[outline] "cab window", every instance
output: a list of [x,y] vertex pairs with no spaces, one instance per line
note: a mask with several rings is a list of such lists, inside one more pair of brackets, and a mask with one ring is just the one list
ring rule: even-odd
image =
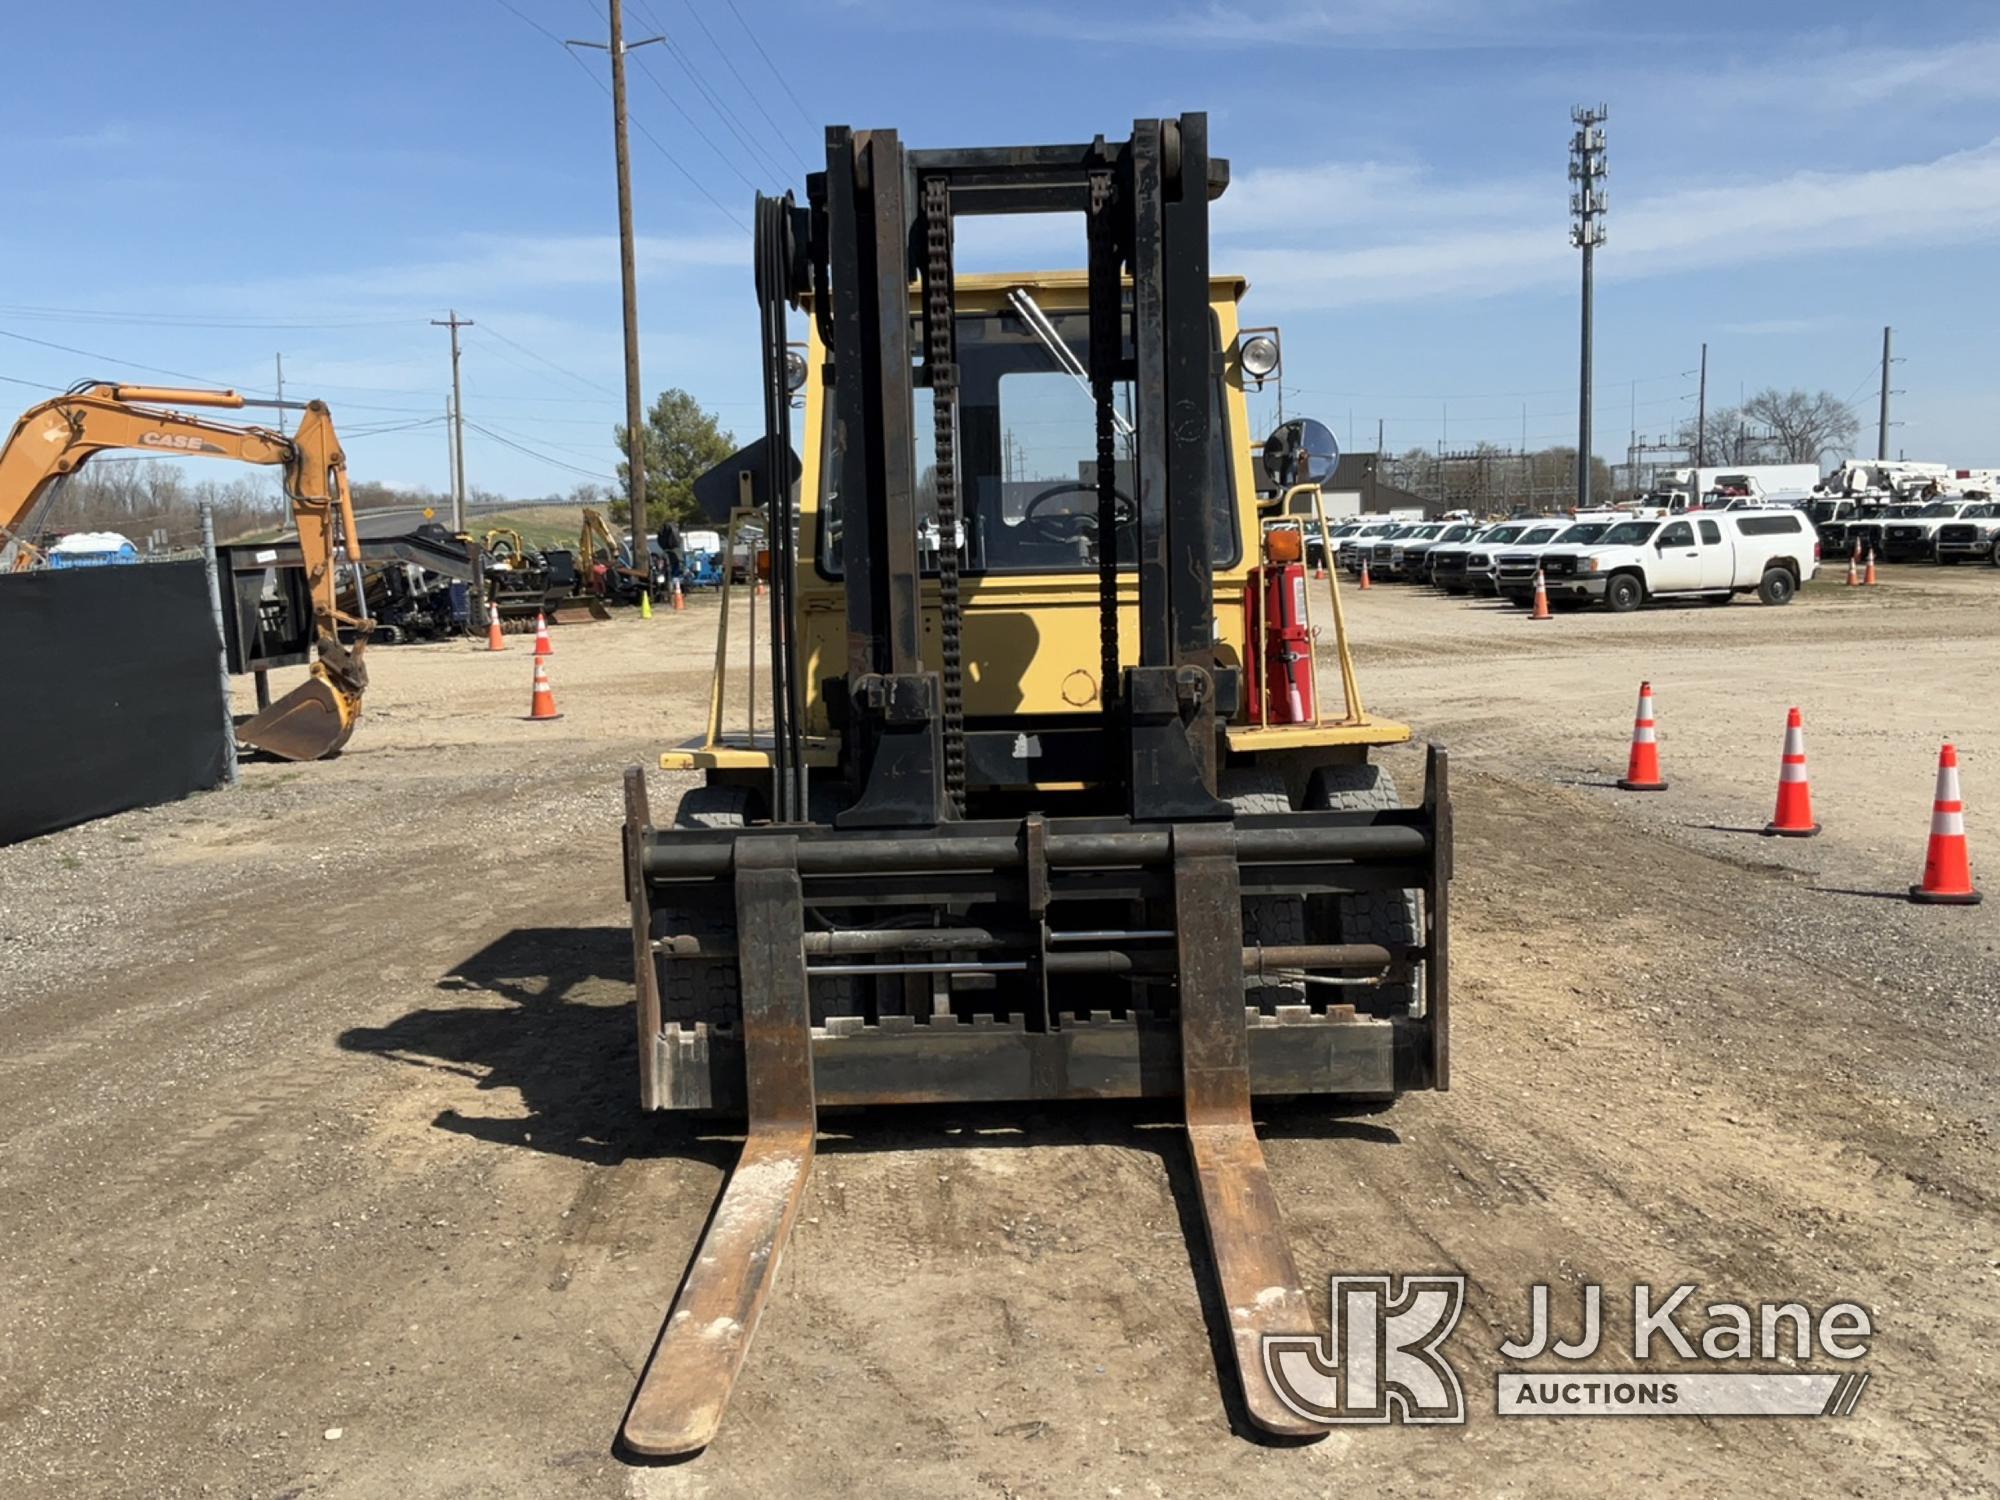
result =
[[[1088,387],[1070,372],[1090,367],[1089,318],[1082,310],[1056,310],[1031,325],[1015,312],[961,313],[957,320],[961,572],[971,575],[1095,571],[1098,565],[1095,410]],[[1240,555],[1232,457],[1226,417],[1228,392],[1218,363],[1210,408],[1212,564],[1232,567]],[[1114,389],[1116,424],[1114,466],[1119,518],[1113,543],[1121,571],[1136,567],[1138,537],[1131,382],[1121,380]],[[913,393],[912,427],[922,567],[934,573],[937,553],[935,430],[930,391],[920,386]],[[830,579],[842,572],[840,469],[833,446],[836,421],[825,420],[817,566]],[[1122,323],[1122,354],[1129,360],[1132,349],[1129,306]]]
[[1722,540],[1722,534],[1719,526],[1715,521],[1704,519],[1699,522],[1701,537],[1704,544],[1712,545],[1719,544]]
[[1691,525],[1686,521],[1676,521],[1665,527],[1659,535],[1658,543],[1659,547],[1686,546],[1694,546],[1694,534]]

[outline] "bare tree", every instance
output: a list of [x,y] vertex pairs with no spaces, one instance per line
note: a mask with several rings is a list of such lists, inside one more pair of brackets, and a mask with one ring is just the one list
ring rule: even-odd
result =
[[1741,417],[1767,428],[1782,462],[1820,464],[1829,451],[1842,454],[1850,451],[1858,431],[1858,420],[1850,407],[1826,390],[1811,394],[1799,389],[1783,392],[1768,387],[1744,402]]

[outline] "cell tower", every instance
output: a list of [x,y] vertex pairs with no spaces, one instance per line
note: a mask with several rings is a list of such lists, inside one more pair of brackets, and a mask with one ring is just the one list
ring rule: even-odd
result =
[[1604,122],[1608,117],[1608,106],[1601,103],[1595,107],[1577,106],[1571,111],[1575,129],[1570,143],[1569,176],[1572,186],[1570,198],[1570,243],[1582,254],[1580,394],[1577,469],[1577,503],[1580,509],[1591,504],[1592,447],[1593,251],[1605,243],[1606,195],[1602,184],[1608,173]]

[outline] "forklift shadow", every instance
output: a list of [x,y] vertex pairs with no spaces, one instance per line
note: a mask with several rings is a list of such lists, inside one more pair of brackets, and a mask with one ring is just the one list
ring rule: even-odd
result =
[[636,1105],[638,1071],[634,1030],[632,944],[627,928],[516,928],[475,953],[436,981],[442,1003],[421,1006],[381,1027],[354,1027],[337,1037],[342,1050],[382,1057],[415,1068],[476,1078],[480,1090],[519,1094],[520,1113],[474,1116],[447,1105],[432,1120],[435,1128],[491,1143],[612,1166],[631,1159],[682,1157],[724,1167],[735,1155],[727,1141],[702,1141],[685,1117],[643,1114]]
[[[418,1007],[380,1027],[353,1027],[337,1038],[342,1050],[389,1059],[413,1068],[477,1078],[480,1090],[518,1093],[521,1112],[502,1116],[469,1115],[447,1106],[432,1120],[435,1128],[498,1144],[610,1166],[634,1158],[683,1157],[724,1167],[734,1161],[742,1123],[730,1117],[642,1112],[639,1107],[630,934],[622,926],[512,930],[457,965],[437,982],[437,991],[461,1000]],[[1149,1152],[1165,1160],[1170,1175],[1186,1167],[1177,1101],[1153,1099],[1016,1104],[937,1104],[822,1111],[818,1151],[828,1154],[1099,1144]],[[1387,1106],[1363,1101],[1272,1098],[1255,1103],[1260,1133],[1270,1139],[1348,1139],[1371,1145],[1400,1145],[1396,1131],[1365,1118]]]

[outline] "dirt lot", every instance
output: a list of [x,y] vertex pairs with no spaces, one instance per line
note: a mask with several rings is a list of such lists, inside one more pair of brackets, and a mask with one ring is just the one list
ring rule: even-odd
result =
[[[1342,1430],[1310,1448],[1262,1448],[1232,1434],[1203,1309],[1190,1175],[1170,1115],[1139,1110],[931,1111],[831,1125],[797,1234],[718,1443],[680,1467],[628,1466],[609,1442],[730,1159],[727,1135],[639,1115],[616,853],[617,771],[699,727],[713,607],[558,632],[559,723],[527,724],[527,650],[491,657],[457,645],[376,651],[368,719],[335,763],[246,766],[243,786],[0,851],[0,1493],[132,1495],[1078,1495],[2000,1491],[2000,1422],[1989,1399],[2000,1287],[1994,1192],[2000,909],[1915,909],[1894,898],[1919,873],[1938,741],[1960,745],[1976,870],[2000,858],[2000,708],[1990,692],[2000,574],[1897,568],[1871,593],[1818,585],[1784,611],[1741,604],[1529,623],[1518,610],[1381,589],[1350,599],[1370,706],[1452,746],[1459,802],[1454,1089],[1361,1117],[1273,1109],[1265,1127],[1273,1175],[1308,1282],[1336,1271],[1462,1269],[1472,1298],[1454,1343],[1473,1409],[1463,1428]],[[1702,1297],[1865,1303],[1877,1326],[1865,1399],[1844,1421],[1558,1422],[1493,1416],[1494,1346],[1524,1329],[1527,1286],[1699,1282]],[[1764,841],[1786,706],[1804,709],[1823,838]],[[1667,794],[1616,793],[1639,678],[1657,685]],[[1416,758],[1392,758],[1413,793]]]

